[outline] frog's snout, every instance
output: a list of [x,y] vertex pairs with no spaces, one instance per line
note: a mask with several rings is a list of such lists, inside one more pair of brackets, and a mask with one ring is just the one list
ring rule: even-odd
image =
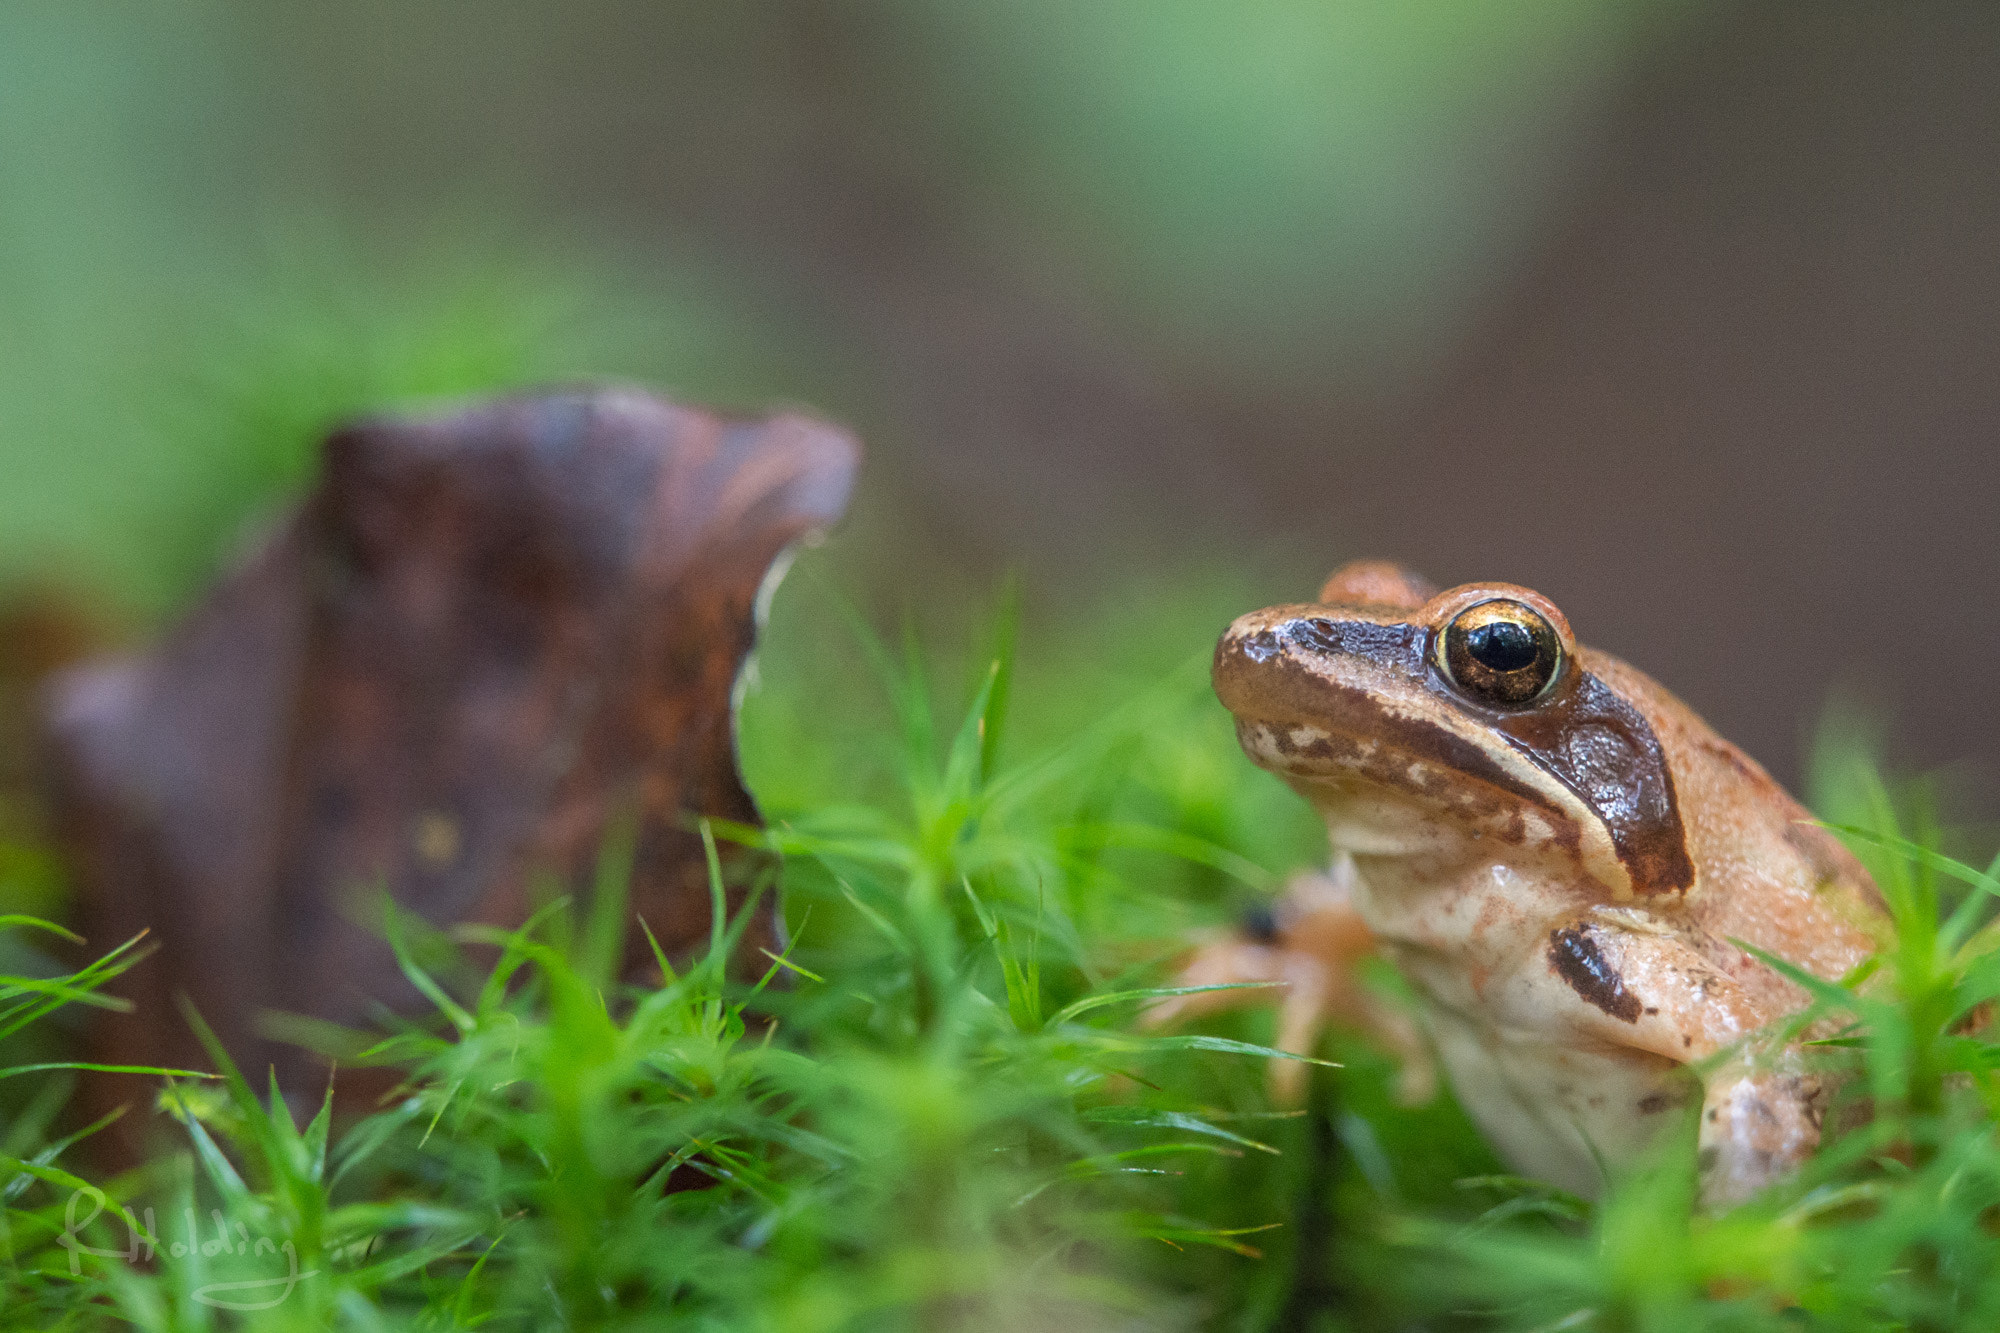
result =
[[1217,644],[1212,682],[1219,700],[1235,716],[1239,741],[1254,763],[1287,776],[1320,780],[1348,773],[1393,750],[1437,748],[1437,724],[1417,721],[1425,701],[1426,641],[1424,626],[1394,615],[1326,605],[1288,605],[1253,612],[1234,621]]
[[1297,652],[1293,627],[1300,619],[1303,608],[1279,607],[1249,613],[1234,620],[1217,643],[1212,670],[1212,683],[1219,699],[1241,721],[1255,720],[1260,712],[1259,703],[1268,693],[1267,683],[1279,661]]

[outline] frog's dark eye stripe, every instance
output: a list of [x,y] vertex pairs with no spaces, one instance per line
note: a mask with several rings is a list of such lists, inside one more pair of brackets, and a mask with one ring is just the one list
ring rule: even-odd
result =
[[1540,698],[1560,674],[1564,662],[1561,641],[1553,626],[1530,606],[1507,599],[1493,599],[1465,609],[1448,624],[1440,638],[1439,659],[1445,675],[1459,691],[1477,702],[1505,708],[1522,707]]

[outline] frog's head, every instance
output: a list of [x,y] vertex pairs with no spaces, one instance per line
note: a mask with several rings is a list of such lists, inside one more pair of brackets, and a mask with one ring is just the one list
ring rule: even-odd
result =
[[1630,668],[1578,645],[1563,614],[1541,594],[1507,583],[1468,584],[1442,592],[1396,566],[1366,561],[1336,571],[1315,604],[1274,607],[1238,618],[1218,644],[1214,667],[1215,691],[1235,716],[1240,741],[1252,760],[1286,778],[1326,815],[1340,845],[1357,853],[1414,853],[1443,840],[1499,840],[1490,846],[1570,855],[1615,898],[1683,891],[1695,878],[1666,755],[1647,713],[1653,705]]

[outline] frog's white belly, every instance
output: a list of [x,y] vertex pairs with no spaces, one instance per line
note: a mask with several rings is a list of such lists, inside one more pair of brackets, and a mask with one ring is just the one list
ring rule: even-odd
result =
[[1604,1174],[1636,1159],[1661,1130],[1679,1122],[1673,1111],[1691,1096],[1687,1074],[1671,1062],[1630,1051],[1611,1051],[1558,1043],[1541,1034],[1505,1031],[1429,1001],[1424,1005],[1451,1085],[1463,1106],[1503,1159],[1518,1173],[1545,1180],[1581,1196],[1595,1198],[1603,1188]]

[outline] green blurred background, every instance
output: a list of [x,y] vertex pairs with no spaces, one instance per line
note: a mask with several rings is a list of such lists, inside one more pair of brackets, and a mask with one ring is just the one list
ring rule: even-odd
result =
[[[1004,567],[1024,574],[1030,621],[1142,676],[1202,652],[1220,620],[1259,601],[1304,596],[1332,563],[1362,553],[1410,559],[1440,581],[1512,578],[1555,596],[1584,638],[1644,665],[1788,780],[1798,776],[1802,736],[1834,690],[1873,692],[1915,764],[1979,760],[2000,741],[1994,527],[2000,399],[2000,9],[1985,3],[1618,3],[1613,0],[1092,0],[870,0],[250,3],[246,0],[6,0],[0,7],[0,582],[85,601],[121,636],[140,636],[185,603],[306,476],[326,424],[357,409],[546,380],[615,376],[726,407],[808,404],[857,428],[872,455],[829,577],[868,605],[951,609],[979,599]],[[1965,768],[1963,791],[1990,806],[1991,779]]]

